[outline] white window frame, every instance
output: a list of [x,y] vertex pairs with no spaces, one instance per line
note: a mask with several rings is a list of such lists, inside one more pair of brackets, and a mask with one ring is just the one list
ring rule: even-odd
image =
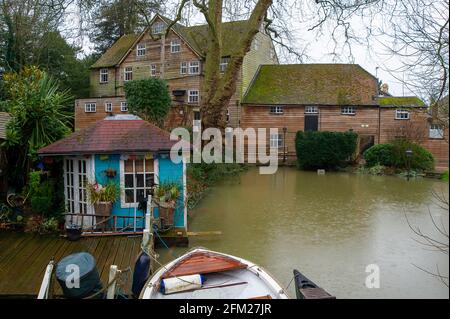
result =
[[342,106],[341,109],[341,114],[344,115],[356,115],[356,107],[354,106]]
[[283,106],[271,106],[270,109],[270,114],[275,115],[282,115],[284,114],[284,110]]
[[158,35],[162,34],[165,30],[166,25],[165,24],[164,22],[158,21],[153,24],[151,28],[151,31],[153,35]]
[[104,69],[100,69],[99,74],[99,81],[101,84],[108,83],[109,79],[109,71],[110,70],[102,68]]
[[96,103],[94,102],[89,102],[85,103],[85,113],[96,113]]
[[141,44],[137,44],[136,49],[136,56],[139,57],[145,57],[146,53],[146,44],[140,43]]
[[155,64],[151,64],[150,67],[150,73],[151,77],[156,77],[157,75],[157,65]]
[[231,60],[231,58],[229,57],[222,57],[220,63],[219,68],[221,73],[225,73],[229,63]]
[[[144,156],[143,162],[144,168],[144,187],[137,187],[136,175],[135,162],[137,160],[133,160],[133,173],[134,177],[133,188],[127,188],[127,190],[134,189],[134,196],[136,196],[136,189],[144,189],[144,193],[146,188],[145,182],[146,184],[145,174],[154,174],[154,183],[155,185],[159,184],[159,159],[151,159],[153,162],[153,172],[145,172],[146,167],[145,162],[146,160]],[[125,194],[125,160],[120,159],[120,187],[121,191],[120,192],[120,196],[121,208],[137,208],[139,205],[139,203],[126,203]]]
[[275,134],[270,134],[270,139],[269,137],[270,144],[270,148],[274,149],[278,149],[282,148],[284,144],[283,143],[283,135],[279,133]]
[[128,82],[133,80],[133,67],[125,67],[124,70],[124,82]]
[[305,109],[305,114],[318,114],[319,112],[319,108],[316,106],[306,106]]
[[[199,90],[188,90],[188,103],[191,104],[198,104],[200,101],[200,94]],[[196,98],[196,101],[193,101],[192,98]]]
[[172,40],[170,45],[172,54],[179,53],[181,52],[181,41],[179,39],[176,39]]
[[183,75],[189,74],[188,73],[189,67],[189,63],[187,62],[181,62],[180,65],[180,74]]
[[120,104],[120,108],[121,112],[128,112],[128,106],[126,101],[121,101]]
[[254,38],[252,45],[252,47],[254,51],[258,51],[260,48],[260,43],[258,38]]
[[405,109],[396,109],[395,114],[395,119],[398,120],[409,120],[410,118],[410,111]]
[[113,111],[113,106],[112,102],[105,102],[105,112],[110,113]]
[[[200,74],[200,61],[190,61],[189,63],[189,67],[188,72],[191,76],[192,75]],[[193,71],[196,70],[198,71]]]
[[227,108],[226,113],[226,122],[229,123],[230,121],[230,112],[229,108]]
[[444,127],[443,125],[435,124],[430,124],[429,131],[429,138],[432,139],[444,139]]

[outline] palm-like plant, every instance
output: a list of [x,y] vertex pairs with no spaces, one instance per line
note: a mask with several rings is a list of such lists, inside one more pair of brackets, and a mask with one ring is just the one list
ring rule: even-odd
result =
[[7,110],[13,117],[7,126],[7,139],[5,142],[6,146],[16,148],[19,153],[19,157],[26,177],[31,166],[31,163],[37,159],[37,152],[40,148],[50,144],[63,137],[70,132],[70,116],[64,112],[64,109],[70,101],[71,97],[68,91],[60,91],[58,82],[46,74],[35,67],[28,67],[18,73],[5,74],[4,80],[8,95]]

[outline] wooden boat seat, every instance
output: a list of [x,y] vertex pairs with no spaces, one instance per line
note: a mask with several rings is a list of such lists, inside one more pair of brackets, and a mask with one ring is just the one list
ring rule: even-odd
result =
[[215,273],[238,269],[244,269],[248,266],[240,262],[227,257],[209,253],[203,252],[198,252],[191,255],[186,258],[181,260],[170,269],[164,274],[162,276],[163,279],[174,277],[186,276],[196,274],[202,274]]

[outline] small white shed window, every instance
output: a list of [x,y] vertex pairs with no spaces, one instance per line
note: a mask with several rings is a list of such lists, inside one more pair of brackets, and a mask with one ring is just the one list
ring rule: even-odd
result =
[[120,176],[124,191],[122,198],[122,205],[136,204],[145,199],[150,193],[151,189],[155,183],[155,167],[153,159],[130,159],[123,161],[123,174]]

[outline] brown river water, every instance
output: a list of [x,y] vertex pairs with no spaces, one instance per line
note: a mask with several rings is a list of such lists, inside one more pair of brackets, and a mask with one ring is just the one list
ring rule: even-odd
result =
[[[418,238],[407,223],[436,239],[442,239],[433,226],[430,214],[448,230],[449,226],[448,212],[439,208],[432,192],[438,192],[448,197],[448,183],[435,180],[419,178],[408,181],[399,177],[372,176],[341,173],[328,173],[323,176],[290,168],[282,168],[274,175],[260,175],[258,169],[253,168],[238,177],[229,179],[214,187],[191,214],[188,231],[222,231],[222,236],[190,237],[190,248],[200,246],[242,257],[260,265],[272,274],[284,288],[288,286],[293,276],[292,271],[295,267],[316,283],[338,298],[449,298],[449,290],[441,282],[417,267],[436,272],[436,266],[442,274],[449,274],[449,260],[447,255],[431,250],[417,242]],[[380,288],[367,288],[365,284],[367,275],[366,266],[376,264],[380,271]],[[166,262],[187,250],[178,248],[169,250],[159,250],[161,261]],[[290,283],[288,293],[294,298],[294,284]]]

